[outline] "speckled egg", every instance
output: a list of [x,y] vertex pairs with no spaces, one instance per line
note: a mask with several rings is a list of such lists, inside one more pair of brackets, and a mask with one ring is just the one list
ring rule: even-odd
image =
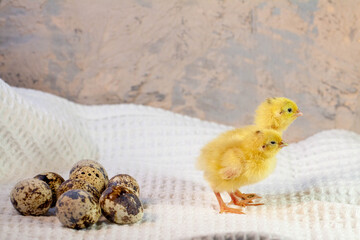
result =
[[72,179],[81,179],[94,186],[100,193],[106,188],[108,181],[99,169],[91,166],[81,166],[79,167],[74,169],[71,173],[69,178]]
[[82,160],[73,165],[73,166],[70,171],[70,174],[76,169],[80,167],[87,166],[94,167],[92,168],[97,168],[103,175],[107,182],[108,180],[108,175],[104,167],[98,162],[92,160],[88,160],[84,159],[86,160]]
[[140,193],[140,189],[139,185],[135,179],[131,176],[127,174],[118,174],[110,179],[108,184],[107,187],[118,185],[130,188],[139,198]]
[[70,190],[77,189],[85,190],[86,191],[93,195],[98,202],[99,199],[101,194],[95,187],[88,183],[84,180],[80,179],[68,179],[60,185],[56,192],[57,199],[64,193]]
[[61,195],[56,204],[56,215],[60,222],[67,227],[76,229],[80,229],[85,228],[97,222],[101,215],[101,209],[98,203],[92,194],[80,189],[74,189],[66,192]]
[[118,224],[131,224],[137,222],[141,220],[143,216],[143,208],[142,204],[137,195],[132,192],[129,188],[117,185],[109,187],[103,192],[100,198],[100,206],[102,210],[104,216],[109,220]]
[[32,178],[33,179],[26,179],[21,181],[17,183],[13,189],[10,194],[10,200],[15,209],[20,213],[24,215],[34,215],[36,216],[45,214],[49,209],[51,205],[52,201],[52,193],[51,189],[48,184],[41,180]]
[[54,207],[57,201],[56,192],[58,188],[64,181],[64,180],[59,174],[52,172],[44,172],[46,173],[42,173],[35,176],[34,178],[41,180],[47,183],[51,189],[52,191],[52,196],[53,200],[51,206],[52,207]]

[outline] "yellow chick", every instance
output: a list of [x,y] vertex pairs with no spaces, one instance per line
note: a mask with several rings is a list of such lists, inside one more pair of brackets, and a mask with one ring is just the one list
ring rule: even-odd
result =
[[[258,106],[255,114],[254,121],[256,126],[261,128],[265,128],[272,129],[278,131],[282,135],[283,131],[285,131],[296,118],[303,115],[298,108],[295,102],[287,98],[281,97],[275,98],[268,98]],[[221,137],[240,137],[247,133],[247,131],[253,130],[255,126],[246,126],[248,127],[239,128],[225,132]]]
[[276,164],[276,160],[275,156],[282,147],[287,145],[282,142],[280,134],[276,131],[269,129],[256,128],[255,126],[249,126],[246,135],[239,137],[223,137],[222,135],[209,143],[203,148],[197,163],[199,169],[204,172],[204,176],[213,190],[220,206],[220,213],[226,212],[231,213],[244,214],[240,209],[228,207],[224,202],[220,194],[222,192],[227,192],[230,196],[234,204],[239,206],[262,205],[260,204],[250,204],[253,199],[259,197],[254,194],[242,194],[238,189],[243,186],[255,183],[260,181],[267,177],[275,168]]
[[282,97],[275,98],[269,98],[259,105],[256,111],[255,118],[255,125],[260,127],[273,129],[279,132],[280,134],[287,129],[290,124],[298,117],[303,115],[298,108],[295,102],[289,99]]

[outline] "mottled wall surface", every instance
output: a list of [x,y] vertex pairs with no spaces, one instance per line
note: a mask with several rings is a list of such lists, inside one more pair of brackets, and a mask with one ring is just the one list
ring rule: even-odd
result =
[[251,123],[254,110],[259,102],[270,96],[286,96],[296,101],[305,115],[288,129],[287,136],[293,140],[301,139],[323,129],[342,128],[360,132],[360,1],[320,0],[240,1],[236,0],[220,1],[203,0],[171,1],[149,1],[145,0],[121,1],[116,0],[96,1],[51,1],[1,0],[0,5],[0,77],[12,85],[43,90],[84,104],[117,103],[134,103],[155,106],[207,120],[238,126]]

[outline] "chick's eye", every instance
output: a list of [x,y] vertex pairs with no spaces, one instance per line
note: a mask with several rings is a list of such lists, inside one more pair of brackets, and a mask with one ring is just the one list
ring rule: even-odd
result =
[[272,144],[273,144],[277,143],[274,141],[269,142]]
[[288,108],[287,110],[289,113],[292,112],[292,108]]

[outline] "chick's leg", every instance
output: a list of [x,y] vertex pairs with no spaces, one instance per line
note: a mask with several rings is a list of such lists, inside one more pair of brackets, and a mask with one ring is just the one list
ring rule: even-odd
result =
[[256,206],[263,205],[263,203],[260,203],[256,204],[252,203],[252,199],[254,198],[251,198],[239,200],[238,196],[234,193],[230,192],[227,194],[229,194],[232,200],[231,204],[232,203],[235,204],[235,205],[243,207],[250,206]]
[[253,193],[248,194],[244,194],[242,193],[238,190],[236,190],[234,194],[238,197],[243,198],[241,199],[246,200],[250,199],[252,200],[257,198],[261,198],[261,197]]
[[218,201],[220,208],[220,213],[232,213],[239,214],[243,214],[245,213],[240,210],[241,209],[232,208],[228,207],[224,202],[219,192],[214,192],[215,195]]

